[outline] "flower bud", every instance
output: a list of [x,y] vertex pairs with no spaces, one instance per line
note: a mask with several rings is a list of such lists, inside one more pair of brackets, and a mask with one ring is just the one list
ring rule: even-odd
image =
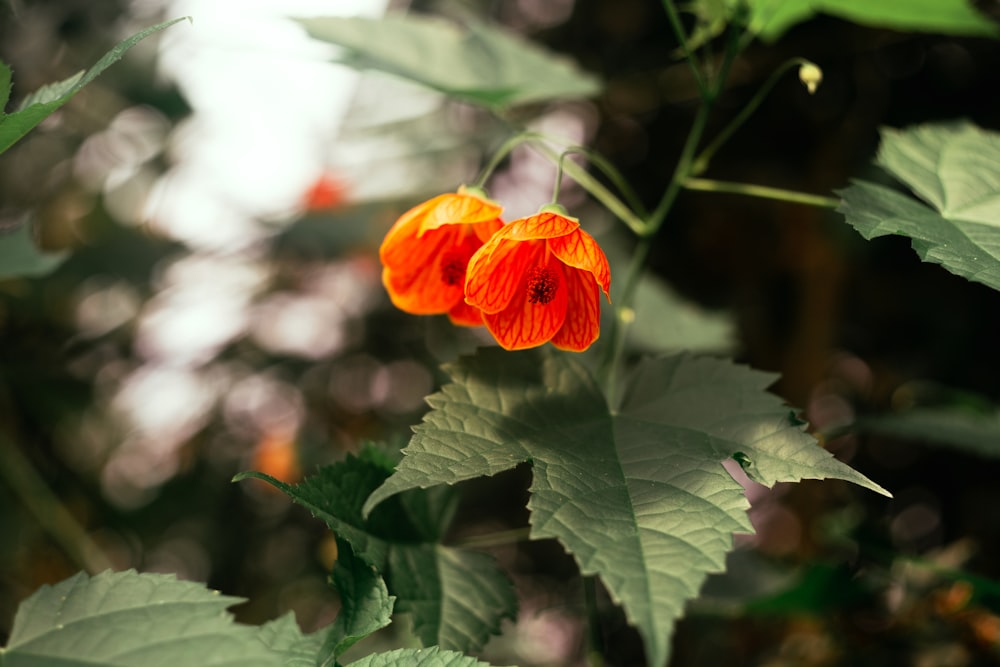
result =
[[799,67],[799,76],[800,80],[806,87],[810,95],[814,94],[823,78],[822,70],[816,65],[812,63],[805,63]]

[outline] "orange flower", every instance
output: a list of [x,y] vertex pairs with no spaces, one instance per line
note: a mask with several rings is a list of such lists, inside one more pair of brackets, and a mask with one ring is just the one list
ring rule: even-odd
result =
[[448,314],[453,323],[468,326],[482,325],[482,314],[463,300],[468,260],[503,223],[499,217],[503,207],[462,186],[456,193],[443,194],[418,205],[402,215],[388,232],[379,250],[383,268],[382,280],[394,304],[403,311],[415,314]]
[[514,221],[502,228],[473,255],[469,262],[466,289],[466,303],[481,309],[486,326],[503,347],[510,350],[534,347],[550,341],[558,348],[574,351],[586,350],[599,337],[600,293],[609,294],[610,270],[605,254],[590,235],[580,229],[578,220],[553,211],[554,207],[545,207],[538,214]]

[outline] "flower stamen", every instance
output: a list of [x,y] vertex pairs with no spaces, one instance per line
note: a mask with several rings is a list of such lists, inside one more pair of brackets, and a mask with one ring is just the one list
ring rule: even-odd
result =
[[465,281],[467,265],[467,259],[455,252],[449,252],[444,255],[440,262],[440,273],[442,282],[450,286],[457,285]]
[[535,267],[529,273],[527,286],[528,300],[531,303],[544,305],[550,303],[555,297],[559,284],[558,278],[554,272],[546,267]]

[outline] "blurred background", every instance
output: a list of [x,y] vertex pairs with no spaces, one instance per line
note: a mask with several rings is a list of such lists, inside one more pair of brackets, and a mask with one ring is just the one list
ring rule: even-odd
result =
[[[457,330],[443,318],[415,318],[393,310],[381,286],[377,246],[394,219],[415,202],[472,180],[514,122],[591,145],[622,170],[648,205],[655,205],[674,167],[698,100],[659,1],[653,0],[413,0],[246,0],[238,6],[219,0],[6,0],[0,4],[0,58],[13,68],[13,100],[89,66],[119,40],[165,18],[194,17],[141,43],[55,115],[0,158],[0,230],[31,223],[44,250],[67,257],[49,276],[0,281],[0,581],[0,641],[6,641],[17,604],[40,585],[104,567],[176,574],[251,600],[233,610],[241,621],[259,623],[292,609],[307,632],[333,620],[338,599],[325,580],[336,549],[324,526],[258,482],[229,483],[239,470],[258,469],[290,482],[374,439],[403,444],[442,377],[437,365],[491,341],[479,330]],[[678,628],[673,664],[836,665],[1000,665],[1000,489],[996,456],[916,437],[850,432],[850,425],[871,415],[925,403],[990,415],[1000,397],[1000,294],[919,261],[904,238],[862,239],[831,210],[688,191],[658,238],[652,268],[667,287],[639,304],[635,348],[654,340],[726,354],[783,376],[775,390],[803,412],[831,450],[896,495],[891,501],[838,482],[806,482],[769,491],[748,484],[758,535],[741,537],[727,576],[714,578]],[[774,45],[753,45],[736,63],[707,135],[721,130],[784,59],[801,55],[821,65],[825,81],[813,96],[790,73],[714,160],[706,176],[829,195],[855,177],[882,179],[870,166],[880,127],[966,117],[992,130],[1000,127],[1000,46],[989,40],[905,34],[820,17],[796,27]],[[335,48],[309,39],[290,16],[378,15],[403,9],[455,17],[479,16],[570,56],[606,86],[596,99],[531,106],[503,119],[388,76],[359,73],[331,62]],[[574,565],[556,544],[532,543],[497,551],[520,586],[521,616],[485,654],[497,664],[578,664],[584,658]],[[527,469],[469,487],[456,531],[523,526]],[[554,169],[531,152],[517,150],[488,185],[511,219],[532,212],[550,197]],[[610,250],[625,255],[629,241],[605,212],[569,183],[561,200]],[[611,664],[640,664],[642,645],[608,602],[603,627]]]

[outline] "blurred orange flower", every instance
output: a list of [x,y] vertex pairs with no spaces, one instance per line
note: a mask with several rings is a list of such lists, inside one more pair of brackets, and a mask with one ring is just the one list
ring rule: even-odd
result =
[[535,347],[550,341],[558,348],[574,351],[584,351],[598,338],[600,325],[600,293],[609,294],[610,270],[606,256],[593,238],[579,228],[579,221],[545,207],[539,214],[513,221],[498,231],[469,260],[466,288],[466,302],[482,311],[485,323],[500,345],[509,350]]
[[455,193],[443,194],[420,204],[403,214],[388,232],[380,247],[380,256],[383,266],[382,280],[394,305],[406,312],[417,314],[434,314],[447,313],[453,323],[468,326],[482,325],[482,313],[465,303],[464,296],[467,263],[472,256],[503,224],[500,218],[502,207],[476,191],[462,187]]
[[309,211],[322,211],[336,208],[346,200],[346,188],[344,184],[330,174],[324,174],[312,183],[303,196],[303,205]]

